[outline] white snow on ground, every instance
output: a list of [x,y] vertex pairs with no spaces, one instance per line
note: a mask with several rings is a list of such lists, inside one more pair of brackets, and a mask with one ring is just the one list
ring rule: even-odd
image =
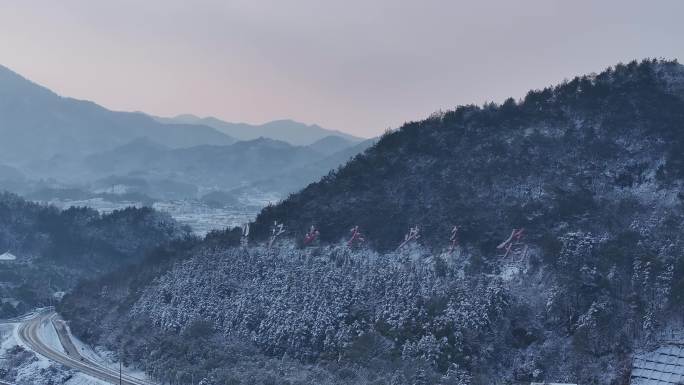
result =
[[41,324],[38,330],[38,336],[40,340],[53,349],[58,351],[62,353],[66,353],[60,341],[56,331],[52,322],[47,321]]
[[511,265],[505,265],[502,269],[500,276],[505,281],[509,281],[513,279],[520,272],[520,268],[519,266]]
[[29,312],[14,318],[7,320],[5,320],[5,322],[14,323],[18,323],[22,321],[27,320],[32,318],[46,309],[47,308],[37,308]]
[[[9,344],[7,349],[11,348],[16,345],[20,346],[25,349],[31,351],[30,347],[23,342],[19,336],[19,323],[14,323],[12,324],[7,324],[12,326],[12,331],[11,342],[7,341]],[[45,361],[49,364],[48,360],[40,355],[36,354],[41,361]]]
[[0,324],[0,356],[5,356],[7,350],[16,344],[14,337],[14,332],[15,324]]
[[[56,375],[63,379],[70,377],[63,385],[110,385],[107,383],[83,374],[65,368],[61,365],[53,363],[40,355],[35,354],[35,358],[28,362],[24,362],[21,366],[14,368],[17,370],[15,382],[29,384],[49,384],[54,380]],[[20,323],[6,323],[0,325],[0,367],[4,366],[6,360],[8,350],[18,345],[29,351],[30,349],[22,343],[17,334],[19,329]],[[39,332],[41,338],[52,347],[63,350],[60,343],[55,330],[51,323],[45,323]]]
[[[16,382],[19,383],[23,382],[30,383],[39,383],[40,372],[50,367],[52,362],[36,353],[36,359],[21,366],[17,370]],[[3,340],[2,347],[2,354],[5,355],[8,350],[17,345],[22,347],[27,350],[31,350],[24,344],[23,344],[18,336],[19,323],[15,323],[11,324],[6,324],[1,326],[11,328],[11,333],[8,333],[7,338]]]
[[[81,341],[71,333],[71,329],[67,326],[70,337],[74,345],[82,356],[87,359],[102,366],[118,371],[119,369],[119,363],[116,361],[114,353],[98,347],[94,349],[89,345]],[[139,379],[150,380],[150,378],[141,370],[131,367],[123,367],[123,372],[128,375]]]
[[111,385],[108,383],[80,373],[75,373],[73,377],[64,384],[67,385]]

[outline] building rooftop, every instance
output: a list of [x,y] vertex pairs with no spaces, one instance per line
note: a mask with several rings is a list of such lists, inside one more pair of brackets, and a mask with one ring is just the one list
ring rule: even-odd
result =
[[631,385],[675,385],[684,383],[684,347],[672,344],[668,344],[653,351],[640,354],[634,357],[631,378]]
[[7,260],[15,260],[18,258],[15,256],[8,251],[0,255],[0,261]]

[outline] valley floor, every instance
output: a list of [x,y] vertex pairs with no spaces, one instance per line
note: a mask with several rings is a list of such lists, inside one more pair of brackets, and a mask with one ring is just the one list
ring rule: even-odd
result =
[[[263,207],[278,200],[276,195],[257,196],[250,200],[246,204],[235,207],[211,207],[196,200],[179,200],[155,202],[152,206],[156,210],[167,213],[181,224],[190,226],[193,232],[198,235],[203,236],[213,230],[219,230],[240,226],[253,220]],[[116,210],[121,210],[127,207],[142,207],[144,203],[131,201],[113,202],[98,198],[83,200],[59,200],[41,201],[41,203],[51,204],[62,209],[66,209],[73,206],[83,206],[92,208],[103,214],[110,213]]]

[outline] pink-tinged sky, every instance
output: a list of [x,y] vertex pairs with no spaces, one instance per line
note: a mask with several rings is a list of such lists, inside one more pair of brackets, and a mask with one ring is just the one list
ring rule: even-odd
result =
[[506,96],[522,97],[529,88],[539,88],[582,73],[597,72],[617,62],[646,57],[678,58],[684,62],[684,1],[580,0],[461,1],[421,0],[289,0],[109,0],[39,0],[0,1],[0,63],[66,96],[92,100],[109,108],[119,110],[138,110],[165,116],[187,113],[215,116],[225,120],[258,123],[281,118],[290,118],[370,137],[409,120],[422,118],[437,110],[463,104],[505,100]]

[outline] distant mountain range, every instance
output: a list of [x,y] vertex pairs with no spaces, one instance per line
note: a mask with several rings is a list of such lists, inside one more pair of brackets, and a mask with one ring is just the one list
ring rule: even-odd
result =
[[214,117],[208,117],[202,118],[188,114],[184,114],[172,118],[154,117],[159,122],[170,124],[195,124],[208,126],[216,129],[230,136],[239,140],[250,140],[264,137],[288,142],[294,145],[309,145],[317,141],[331,136],[345,139],[351,142],[361,142],[363,139],[339,131],[326,129],[314,124],[309,125],[291,120],[277,120],[259,125],[253,125],[245,123],[232,123],[223,121]]
[[237,194],[243,191],[253,190],[274,192],[284,196],[290,193],[297,191],[342,166],[355,157],[374,145],[377,140],[375,138],[365,140],[354,145],[335,152],[329,155],[322,154],[318,157],[313,157],[308,161],[295,167],[283,167],[277,173],[268,175],[261,174],[261,177],[240,188],[234,189],[233,192]]
[[[25,169],[25,174],[30,175],[33,180],[55,180],[51,184],[39,183],[39,187],[25,188],[23,193],[42,197],[41,200],[49,200],[45,193],[61,197],[70,191],[79,192],[74,198],[83,198],[82,191],[112,194],[140,194],[155,199],[172,199],[197,198],[209,191],[222,191],[230,196],[225,201],[230,202],[235,200],[236,196],[255,193],[274,193],[283,196],[298,190],[345,163],[374,143],[373,139],[351,144],[344,139],[327,140],[308,146],[295,146],[285,142],[264,138],[224,145],[204,145],[181,148],[173,148],[162,145],[147,138],[136,138],[126,144],[82,157],[54,157],[48,160],[32,162]],[[6,186],[15,186],[28,183],[27,176],[15,168],[0,165],[0,183]],[[6,187],[14,191],[23,191],[15,188]]]
[[320,139],[307,146],[308,147],[322,154],[330,155],[349,147],[351,147],[356,144],[360,142],[347,139],[340,136],[331,135]]
[[344,162],[372,143],[347,134],[289,120],[280,120],[260,125],[224,122],[215,118],[200,118],[190,115],[181,115],[175,118],[158,118],[139,112],[118,112],[109,110],[92,102],[63,97],[27,79],[0,65],[0,184],[12,191],[42,195],[47,191],[75,191],[111,189],[113,185],[158,198],[194,197],[202,191],[247,191],[257,187],[265,192],[289,193],[298,190]]
[[249,141],[242,141],[226,146],[216,146],[206,145],[177,149],[165,147],[146,139],[137,139],[127,144],[108,151],[88,156],[81,165],[89,173],[88,180],[95,180],[99,177],[116,175],[130,177],[126,179],[117,179],[105,178],[112,184],[119,184],[133,188],[140,185],[140,180],[153,181],[176,181],[184,184],[226,190],[257,188],[262,191],[271,191],[281,193],[293,192],[324,175],[332,169],[344,163],[357,153],[370,146],[373,141],[365,141],[330,154],[320,152],[310,146],[294,146],[286,142],[263,138]]
[[49,159],[57,155],[75,156],[89,154],[107,150],[124,144],[136,138],[145,137],[166,146],[174,148],[194,146],[205,144],[224,145],[234,143],[235,139],[209,126],[183,124],[169,125],[163,124],[141,113],[117,112],[106,109],[94,103],[60,96],[51,91],[24,78],[5,67],[0,66],[0,139],[0,161],[7,163],[18,164],[39,159]]
[[243,141],[227,146],[204,145],[178,149],[168,149],[149,141],[139,141],[122,146],[113,150],[93,155],[85,160],[84,166],[89,168],[96,175],[135,175],[141,177],[175,179],[200,185],[233,188],[252,180],[279,174],[284,170],[306,164],[310,160],[320,158],[319,154],[310,148],[299,146],[293,146],[285,142],[262,138],[251,141]]
[[[31,163],[25,172],[35,179],[52,179],[67,190],[75,186],[89,191],[119,194],[139,194],[158,199],[196,198],[208,191],[223,191],[232,196],[225,201],[234,201],[236,196],[257,192],[272,193],[284,196],[300,189],[343,164],[373,144],[373,139],[351,144],[344,139],[327,141],[308,146],[294,146],[286,142],[263,138],[247,141],[241,141],[228,145],[204,145],[181,148],[173,148],[159,144],[147,138],[136,138],[130,142],[112,149],[80,157],[55,157],[49,160]],[[27,181],[23,173],[12,167],[0,166],[0,182],[9,186]],[[48,191],[61,194],[50,185]],[[44,197],[45,191],[44,185],[38,195]],[[27,192],[36,192],[34,187]]]

